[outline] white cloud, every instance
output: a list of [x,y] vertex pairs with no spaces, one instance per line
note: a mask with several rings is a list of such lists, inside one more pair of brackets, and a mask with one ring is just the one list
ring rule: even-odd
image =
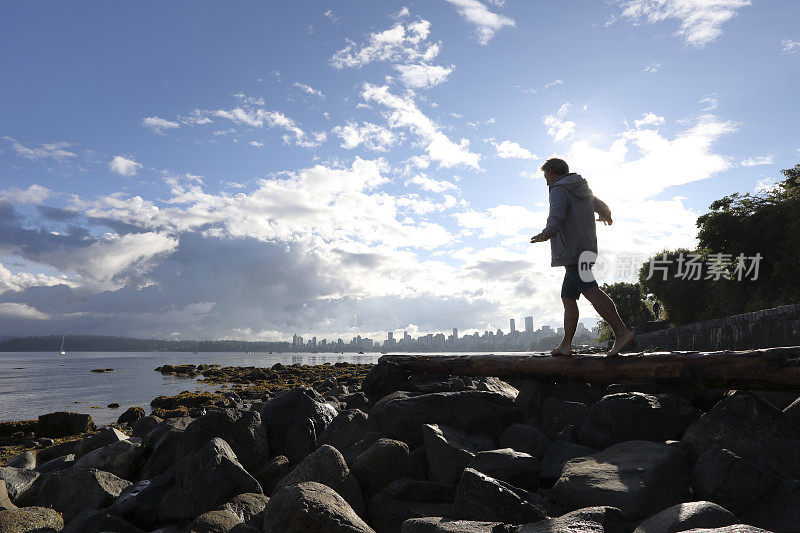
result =
[[19,292],[31,287],[47,287],[61,284],[70,286],[74,284],[65,276],[51,276],[41,273],[35,274],[24,272],[20,272],[14,273],[7,269],[4,265],[0,264],[0,294],[8,292]]
[[128,158],[123,156],[117,155],[108,163],[109,169],[114,172],[123,176],[129,177],[135,175],[140,168],[142,168],[142,164],[137,162],[131,158]]
[[764,165],[769,165],[773,164],[773,157],[770,153],[770,155],[760,156],[756,156],[748,158],[740,162],[740,166],[750,167]]
[[338,17],[333,11],[329,9],[329,10],[325,11],[323,15],[330,20],[330,21],[334,23],[338,23],[339,22],[339,18]]
[[378,151],[386,151],[397,141],[397,136],[390,130],[382,126],[366,122],[359,124],[355,122],[348,122],[343,126],[337,126],[331,131],[342,139],[342,147],[348,149],[353,149],[362,144],[368,149]]
[[348,45],[343,49],[336,52],[331,59],[331,64],[339,70],[346,67],[359,68],[372,62],[385,61],[396,63],[406,63],[422,61],[428,62],[434,59],[439,53],[439,43],[431,44],[427,42],[430,31],[430,22],[423,20],[419,20],[406,25],[398,22],[390,28],[381,32],[370,34],[366,44],[360,45],[348,39]]
[[642,72],[651,73],[655,73],[659,71],[661,66],[661,64],[657,62],[654,62],[642,68]]
[[522,147],[518,143],[507,140],[498,143],[493,139],[487,140],[496,148],[498,157],[505,159],[511,158],[526,159],[537,159],[538,157],[527,149]]
[[428,88],[443,83],[454,70],[454,66],[446,67],[435,65],[431,65],[423,63],[418,64],[396,65],[394,67],[400,74],[400,79],[406,86],[414,88]]
[[769,192],[777,188],[779,183],[778,181],[772,178],[765,178],[758,181],[754,188],[754,193],[764,193]]
[[783,39],[781,42],[783,52],[789,54],[794,54],[800,52],[800,41],[789,39]]
[[502,204],[482,212],[473,210],[452,214],[462,228],[480,230],[480,238],[494,238],[500,236],[511,236],[516,235],[539,226],[544,227],[544,221],[547,217],[546,211],[533,212],[522,206]]
[[635,128],[640,128],[643,126],[656,126],[663,125],[665,121],[664,117],[658,116],[651,112],[643,115],[643,118],[634,121]]
[[0,191],[0,201],[8,201],[13,203],[26,204],[39,204],[53,195],[52,191],[45,187],[36,184],[32,184],[26,189],[20,189],[14,188],[2,191]]
[[477,38],[480,44],[485,45],[495,36],[496,32],[506,27],[515,27],[515,21],[509,17],[490,11],[486,5],[478,0],[445,0],[456,7],[458,12],[467,22],[476,26]]
[[739,9],[751,5],[751,0],[616,0],[623,9],[621,15],[637,22],[642,20],[651,24],[673,19],[680,21],[680,28],[676,33],[685,39],[686,43],[698,47],[702,47],[718,38],[722,33],[722,26],[736,15]]
[[702,110],[705,111],[711,111],[715,110],[718,106],[718,99],[715,94],[710,96],[707,96],[700,99],[698,103],[706,105]]
[[575,121],[563,120],[572,105],[568,102],[561,106],[555,115],[546,115],[543,120],[543,124],[548,127],[547,133],[554,137],[555,142],[559,142],[567,139],[573,136],[575,131]]
[[314,88],[307,84],[296,82],[293,85],[293,86],[308,94],[316,96],[324,100],[325,95],[320,91]]
[[16,319],[39,320],[46,320],[50,318],[50,316],[34,307],[23,303],[4,302],[0,304],[0,316],[5,320]]
[[263,97],[251,97],[241,92],[239,93],[233,94],[233,97],[240,101],[244,104],[251,106],[265,106],[265,101]]
[[308,134],[296,124],[294,120],[277,111],[271,111],[260,108],[244,108],[238,107],[227,110],[220,109],[213,112],[214,116],[227,119],[239,124],[260,128],[265,126],[283,128],[287,132],[283,137],[284,144],[294,144],[304,147],[316,147],[326,140],[326,132],[315,132]]
[[562,79],[557,79],[553,81],[547,83],[542,87],[545,89],[551,88],[551,87],[560,85],[564,84],[564,80]]
[[441,167],[451,167],[459,165],[463,165],[479,169],[480,155],[469,151],[469,143],[468,139],[461,139],[459,145],[450,140],[437,126],[432,120],[421,112],[410,96],[403,98],[390,93],[388,86],[376,86],[365,83],[362,92],[362,97],[368,101],[373,101],[389,108],[390,112],[388,118],[390,128],[407,128],[421,138],[426,144],[426,151],[430,158],[439,162]]
[[405,185],[414,184],[425,190],[437,193],[442,193],[448,190],[458,190],[458,186],[446,180],[438,180],[428,177],[425,173],[420,173],[405,182]]
[[163,134],[167,130],[181,127],[179,123],[167,120],[156,116],[146,117],[142,119],[142,125],[149,128],[154,132],[158,134]]
[[4,135],[3,139],[11,143],[12,147],[17,154],[22,157],[31,160],[53,159],[58,162],[64,162],[72,158],[76,157],[76,153],[64,150],[72,144],[65,142],[44,143],[38,147],[27,147],[15,139]]
[[247,143],[251,146],[257,147],[261,147],[265,145],[264,144],[260,142],[254,140]]

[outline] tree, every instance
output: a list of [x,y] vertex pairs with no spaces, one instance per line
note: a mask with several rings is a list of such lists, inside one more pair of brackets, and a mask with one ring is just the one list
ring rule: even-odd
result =
[[[613,284],[605,284],[600,288],[609,295],[616,305],[619,314],[625,324],[630,328],[634,329],[640,327],[654,318],[652,312],[646,303],[646,299],[640,284],[634,283],[617,282]],[[602,341],[611,340],[613,337],[613,332],[610,327],[606,322],[601,320],[598,324],[600,332],[598,340]]]

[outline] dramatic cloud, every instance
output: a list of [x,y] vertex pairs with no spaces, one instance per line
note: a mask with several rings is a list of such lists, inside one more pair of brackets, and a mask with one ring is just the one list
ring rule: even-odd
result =
[[488,141],[496,148],[498,157],[505,159],[511,158],[528,159],[537,159],[538,157],[527,149],[522,147],[518,143],[507,140],[498,143],[493,139],[488,139]]
[[366,122],[360,124],[353,122],[349,122],[342,126],[337,126],[333,128],[332,132],[341,138],[342,142],[341,147],[348,149],[353,149],[363,144],[367,149],[378,151],[386,151],[396,142],[397,138],[393,132],[385,127]]
[[2,138],[11,143],[13,150],[21,157],[31,160],[35,160],[52,159],[58,162],[63,162],[75,157],[76,153],[64,149],[72,145],[66,142],[45,143],[37,147],[29,147],[24,145],[15,139],[6,136]]
[[421,88],[428,88],[443,83],[446,79],[454,70],[454,66],[446,67],[435,65],[421,64],[394,65],[394,67],[400,74],[401,81],[407,86],[418,89]]
[[166,130],[179,128],[180,124],[176,122],[167,120],[156,116],[146,117],[142,119],[142,125],[150,129],[157,134],[163,134]]
[[751,0],[616,0],[623,9],[621,15],[636,22],[642,21],[652,24],[672,19],[680,21],[680,28],[676,33],[685,39],[686,43],[698,47],[702,47],[718,38],[722,33],[722,26],[731,19],[736,16],[739,10],[751,4]]
[[575,121],[563,120],[571,106],[568,102],[561,106],[555,115],[546,115],[543,120],[544,125],[547,126],[547,133],[555,138],[555,142],[559,142],[568,139],[574,135],[575,127]]
[[477,38],[480,44],[485,45],[495,36],[496,32],[506,27],[511,27],[515,26],[515,21],[509,17],[492,12],[484,3],[478,0],[445,0],[449,3],[453,5],[464,20],[476,27]]
[[142,164],[137,162],[133,159],[118,155],[117,154],[108,164],[109,168],[114,172],[123,176],[129,177],[135,175],[140,168],[142,168]]
[[407,128],[413,133],[419,136],[426,144],[426,152],[432,160],[438,161],[441,167],[450,167],[461,165],[479,169],[480,155],[469,151],[469,143],[468,139],[461,139],[459,145],[450,140],[429,117],[422,113],[410,97],[403,98],[390,93],[388,86],[375,86],[368,83],[363,85],[362,96],[365,100],[378,103],[390,109],[388,117],[390,128]]
[[773,164],[773,157],[770,153],[770,155],[760,156],[756,156],[748,158],[740,162],[740,165],[747,167],[750,167],[764,165],[769,165]]

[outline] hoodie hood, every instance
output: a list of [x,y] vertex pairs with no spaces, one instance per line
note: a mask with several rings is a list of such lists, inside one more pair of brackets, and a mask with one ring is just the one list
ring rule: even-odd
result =
[[549,187],[555,187],[557,186],[566,188],[572,195],[580,199],[585,199],[592,195],[592,192],[589,188],[587,181],[580,175],[576,173],[570,173],[560,178]]

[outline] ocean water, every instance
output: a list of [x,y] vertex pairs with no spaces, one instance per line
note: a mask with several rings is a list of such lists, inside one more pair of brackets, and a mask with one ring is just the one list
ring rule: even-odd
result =
[[[34,419],[42,414],[55,411],[70,411],[91,414],[97,424],[113,423],[129,406],[139,406],[150,412],[150,400],[160,395],[173,395],[185,390],[215,390],[217,386],[205,384],[194,378],[163,375],[153,369],[164,364],[208,364],[217,363],[223,366],[254,366],[269,367],[277,363],[318,365],[343,361],[362,364],[377,362],[381,354],[291,353],[274,354],[155,352],[70,352],[63,356],[53,352],[0,352],[0,421]],[[90,371],[99,368],[113,368],[114,372],[94,373]],[[120,408],[112,409],[105,406],[113,402],[120,404]]]

